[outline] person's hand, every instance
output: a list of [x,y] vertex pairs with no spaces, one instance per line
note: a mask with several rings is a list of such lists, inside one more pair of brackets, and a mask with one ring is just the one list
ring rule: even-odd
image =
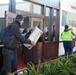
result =
[[34,41],[33,43],[31,40],[31,45],[34,46],[36,45]]
[[29,29],[30,34],[31,33],[36,29],[33,27]]
[[42,30],[40,34],[41,34],[42,37],[43,33]]

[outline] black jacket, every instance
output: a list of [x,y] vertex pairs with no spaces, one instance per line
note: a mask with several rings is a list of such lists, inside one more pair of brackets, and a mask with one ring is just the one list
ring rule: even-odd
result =
[[22,44],[23,43],[31,43],[31,41],[30,40],[23,37],[21,33],[19,27],[20,29],[20,23],[18,21],[14,21],[16,22],[12,23],[12,25],[10,29],[10,35],[12,38],[5,44],[4,45],[5,48],[14,49],[16,49],[21,41]]

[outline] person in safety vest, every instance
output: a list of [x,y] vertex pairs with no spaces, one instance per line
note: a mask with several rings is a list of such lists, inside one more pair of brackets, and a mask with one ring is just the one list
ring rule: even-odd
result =
[[68,55],[66,54],[71,55],[73,53],[73,49],[72,40],[72,34],[71,29],[70,31],[68,25],[65,25],[65,29],[64,30],[61,34],[61,35],[63,42],[63,46],[65,51],[65,55]]

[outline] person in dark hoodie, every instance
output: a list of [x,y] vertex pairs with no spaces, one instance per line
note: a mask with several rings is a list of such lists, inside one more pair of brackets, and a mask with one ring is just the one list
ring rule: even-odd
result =
[[[2,51],[3,53],[4,59],[4,63],[2,68],[0,72],[0,75],[5,75],[7,71],[11,64],[12,66],[12,72],[18,71],[17,70],[18,63],[17,58],[17,53],[16,49],[17,49],[19,44],[21,43],[19,42],[24,43],[28,43],[34,46],[34,42],[30,41],[32,40],[27,39],[24,37],[22,35],[19,28],[21,27],[24,21],[24,17],[22,15],[18,14],[16,17],[15,22],[13,22],[11,27],[10,30],[10,38],[12,35],[12,37],[5,45],[4,43],[4,47]],[[16,73],[16,75],[17,75],[17,74]]]
[[73,52],[72,46],[73,48],[72,41],[72,34],[71,29],[70,31],[68,25],[65,25],[65,29],[64,30],[61,34],[61,35],[63,42],[63,46],[65,51],[65,55],[68,55],[66,54],[71,55]]

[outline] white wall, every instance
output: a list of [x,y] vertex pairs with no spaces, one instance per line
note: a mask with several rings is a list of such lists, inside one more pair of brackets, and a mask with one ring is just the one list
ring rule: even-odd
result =
[[[64,29],[64,26],[62,26],[62,10],[64,10],[68,12],[76,14],[76,9],[71,8],[71,6],[72,6],[76,7],[76,0],[61,0],[60,13],[60,30],[59,37],[59,41],[63,41],[61,39],[61,33]],[[64,54],[64,52],[63,43],[59,43],[59,50],[58,54],[59,56]],[[71,27],[69,28],[73,28],[74,33],[76,33],[76,27]],[[76,51],[76,47],[75,46],[74,51]]]

